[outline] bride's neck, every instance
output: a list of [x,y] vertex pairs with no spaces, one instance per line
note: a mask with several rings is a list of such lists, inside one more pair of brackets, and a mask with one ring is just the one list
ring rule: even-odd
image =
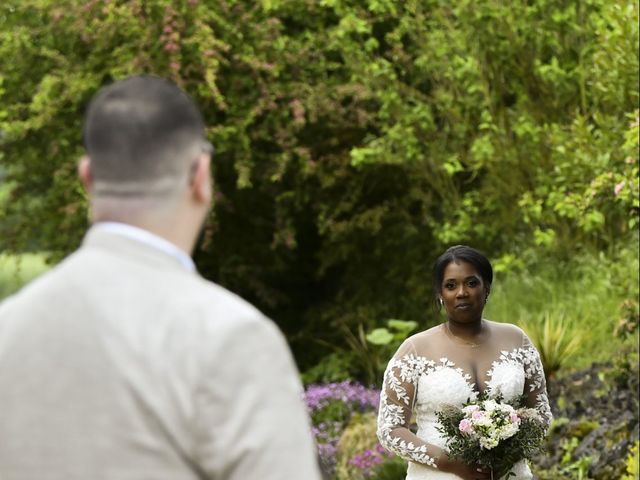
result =
[[476,321],[467,323],[462,323],[448,320],[446,326],[454,336],[465,339],[475,339],[482,336],[485,332],[486,328],[485,323],[481,318]]

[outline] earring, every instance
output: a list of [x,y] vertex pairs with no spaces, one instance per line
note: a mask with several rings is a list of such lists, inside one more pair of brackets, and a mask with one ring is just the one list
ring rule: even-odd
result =
[[439,297],[439,299],[438,299],[440,307],[443,307],[444,303],[443,299],[441,298],[443,297]]

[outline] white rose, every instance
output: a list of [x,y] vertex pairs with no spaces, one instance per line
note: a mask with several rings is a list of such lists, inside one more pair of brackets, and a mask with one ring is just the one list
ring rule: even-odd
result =
[[517,433],[519,429],[519,427],[515,424],[508,424],[501,428],[499,434],[500,440],[504,440],[511,437]]
[[479,410],[480,407],[477,405],[469,405],[465,407],[461,410],[467,415],[468,415],[475,411]]
[[488,412],[491,412],[497,409],[498,408],[498,404],[495,401],[491,400],[486,400],[483,404],[484,409]]
[[498,444],[499,443],[498,439],[489,437],[490,438],[482,438],[480,439],[480,443],[481,447],[488,450],[491,449],[495,448]]

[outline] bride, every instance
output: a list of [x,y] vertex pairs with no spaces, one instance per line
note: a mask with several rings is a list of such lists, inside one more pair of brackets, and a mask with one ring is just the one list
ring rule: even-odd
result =
[[[537,409],[548,427],[551,419],[544,374],[538,352],[524,332],[514,325],[489,321],[481,317],[490,291],[494,272],[487,258],[475,249],[465,246],[453,246],[437,259],[433,269],[433,290],[440,308],[445,307],[447,322],[410,337],[402,344],[388,365],[384,377],[378,421],[378,437],[383,446],[409,462],[406,480],[483,480],[491,478],[490,470],[467,465],[449,457],[444,439],[436,428],[438,424],[435,413],[445,405],[461,405],[469,399],[474,400],[485,391],[490,397],[501,395],[506,402],[526,393],[526,405]],[[532,473],[524,460],[514,465],[515,480],[532,479]],[[408,428],[414,413],[418,429],[415,434]]]

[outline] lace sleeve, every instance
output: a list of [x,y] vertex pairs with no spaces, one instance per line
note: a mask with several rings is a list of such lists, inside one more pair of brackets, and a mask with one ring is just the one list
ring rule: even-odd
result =
[[409,430],[409,426],[415,401],[418,380],[421,374],[425,371],[427,360],[423,357],[417,355],[409,339],[401,347],[389,363],[385,371],[381,395],[378,419],[377,435],[382,445],[387,449],[405,460],[436,467],[436,461],[442,450],[437,447],[423,441]]
[[552,414],[547,393],[545,375],[539,353],[526,334],[523,334],[523,341],[522,346],[525,375],[525,383],[526,405],[531,408],[535,408],[542,417],[548,429],[552,419]]

